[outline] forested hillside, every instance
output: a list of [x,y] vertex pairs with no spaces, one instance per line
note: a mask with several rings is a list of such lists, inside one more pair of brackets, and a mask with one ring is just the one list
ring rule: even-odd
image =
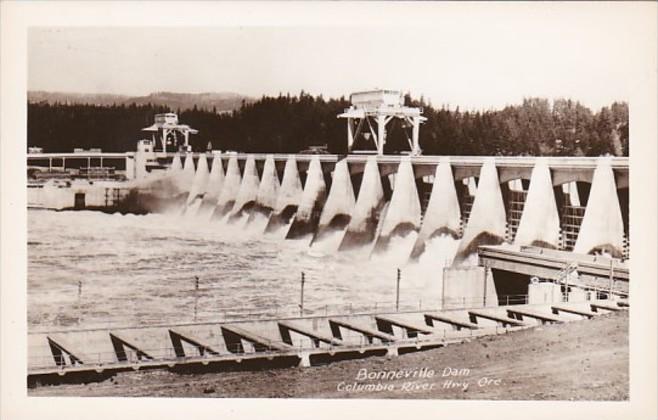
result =
[[[335,117],[350,105],[345,98],[327,100],[302,93],[297,96],[263,97],[253,103],[243,102],[241,107],[233,113],[221,113],[216,110],[198,109],[185,110],[149,104],[126,104],[105,106],[52,103],[28,103],[28,145],[43,147],[46,152],[69,151],[76,147],[100,148],[106,151],[133,151],[137,140],[146,137],[139,130],[152,124],[154,114],[168,111],[179,112],[179,121],[201,131],[191,138],[194,150],[205,150],[211,141],[213,149],[253,152],[294,153],[313,145],[327,145],[330,152],[344,154],[346,146],[346,122]],[[573,155],[577,156],[628,155],[628,107],[626,103],[614,103],[595,112],[570,99],[557,99],[552,102],[541,98],[527,98],[521,104],[508,106],[501,110],[463,111],[459,109],[435,108],[421,100],[415,100],[406,95],[407,105],[422,106],[428,120],[421,126],[420,140],[423,154],[469,155]],[[404,132],[398,123],[391,126],[386,152],[394,153],[407,147]]]

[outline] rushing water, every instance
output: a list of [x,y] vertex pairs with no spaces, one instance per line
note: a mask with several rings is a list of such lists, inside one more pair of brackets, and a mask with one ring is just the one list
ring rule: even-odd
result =
[[[360,307],[386,304],[390,307],[395,302],[396,268],[401,266],[400,300],[408,305],[438,306],[442,260],[438,258],[422,258],[419,264],[403,266],[415,237],[396,240],[387,254],[369,257],[369,249],[339,253],[331,246],[309,249],[307,240],[283,240],[284,231],[266,235],[262,233],[262,223],[247,224],[246,218],[233,225],[191,217],[154,214],[137,216],[84,211],[68,211],[60,212],[28,210],[28,320],[30,328],[79,325],[88,326],[112,323],[130,324],[160,322],[192,321],[196,310],[198,320],[220,318],[237,312],[280,313],[282,309],[299,312],[301,271],[305,273],[304,305],[309,312],[331,311],[338,305]],[[195,292],[195,277],[199,278],[199,290]]]

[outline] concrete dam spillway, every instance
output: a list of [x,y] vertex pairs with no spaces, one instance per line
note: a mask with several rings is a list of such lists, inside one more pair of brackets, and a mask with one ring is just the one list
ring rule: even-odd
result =
[[393,243],[404,243],[405,260],[416,261],[422,258],[431,258],[437,247],[430,246],[433,241],[446,239],[455,244],[434,257],[452,264],[466,264],[481,245],[529,245],[583,253],[603,252],[616,257],[628,255],[628,167],[626,158],[437,157],[384,156],[189,154],[173,154],[169,170],[157,177],[140,181],[140,185],[171,184],[162,200],[171,201],[184,193],[185,201],[176,201],[187,215],[258,226],[259,231],[269,234],[276,232],[287,239],[306,239],[312,248],[330,241],[322,250],[341,251],[364,249],[372,255],[384,252]]

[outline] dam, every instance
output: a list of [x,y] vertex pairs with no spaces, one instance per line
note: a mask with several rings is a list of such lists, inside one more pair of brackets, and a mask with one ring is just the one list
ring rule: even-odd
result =
[[[437,337],[433,322],[459,330],[478,330],[480,325],[510,328],[591,317],[598,309],[609,312],[627,308],[630,248],[629,229],[629,162],[627,157],[422,156],[418,140],[421,112],[394,104],[374,109],[353,107],[338,116],[347,119],[349,153],[340,155],[327,153],[265,154],[222,151],[193,152],[188,144],[190,129],[169,113],[144,130],[158,134],[166,126],[163,136],[139,141],[136,152],[118,153],[87,152],[27,154],[28,168],[46,173],[75,174],[72,179],[57,177],[28,185],[28,206],[56,210],[101,210],[110,213],[172,215],[166,222],[181,225],[185,243],[193,242],[206,260],[194,261],[222,271],[233,261],[218,259],[214,243],[195,243],[207,237],[222,237],[224,247],[245,237],[276,238],[278,250],[268,253],[271,262],[282,255],[287,244],[314,258],[348,255],[355,261],[373,261],[375,265],[399,267],[394,308],[353,313],[351,305],[329,317],[327,309],[304,307],[304,274],[298,316],[271,314],[263,320],[247,319],[197,322],[197,290],[193,291],[194,323],[176,326],[167,317],[167,326],[149,327],[136,315],[128,326],[113,328],[105,326],[63,331],[52,325],[30,334],[30,349],[44,362],[33,364],[35,375],[48,382],[64,376],[64,371],[94,376],[111,363],[110,371],[136,368],[134,362],[173,369],[181,360],[194,366],[217,362],[241,363],[244,358],[308,365],[320,359],[333,360],[337,351],[350,358],[365,354],[387,354],[443,346],[450,341],[447,333]],[[384,154],[386,126],[392,116],[406,120],[411,131],[408,154]],[[426,301],[414,307],[399,303],[400,266],[408,277],[428,277],[429,289],[419,293]],[[137,259],[141,271],[180,270],[189,255],[177,255],[173,265],[167,266],[172,256],[153,253]],[[267,311],[257,289],[264,281],[230,285],[249,292],[237,292],[235,305],[242,306],[248,301]],[[144,248],[170,241],[157,232],[145,240],[137,234],[140,220],[131,220],[132,225],[117,225]],[[98,310],[100,319],[126,310],[124,301],[140,283],[130,283],[126,292]],[[170,287],[162,296],[173,297],[179,307],[188,308],[191,294],[169,279],[156,279]],[[291,285],[279,290],[281,277],[268,280],[270,304],[279,304],[275,295],[285,289],[285,304],[291,301]],[[368,117],[377,121],[369,135],[376,149],[367,151],[357,149]],[[360,288],[361,274],[341,271],[340,289]],[[366,304],[381,293],[379,282],[354,294]],[[168,130],[183,132],[184,143],[167,147]],[[294,255],[277,274],[297,269],[300,259]],[[145,293],[140,305],[153,304],[153,295]],[[303,346],[291,341],[291,334],[305,337]],[[109,160],[120,169],[100,171]],[[409,276],[420,264],[430,270]],[[252,249],[250,265],[262,256]],[[319,299],[330,299],[335,290],[330,289]],[[404,330],[400,341],[392,338],[397,330]],[[187,360],[190,348],[198,360]],[[97,362],[85,361],[90,353]],[[106,219],[108,227],[117,221]],[[83,307],[79,299],[74,308]]]
[[[478,259],[478,249],[483,246],[523,249],[534,247],[546,250],[543,259],[553,251],[563,251],[561,266],[565,268],[579,256],[591,255],[618,273],[626,269],[629,256],[628,159],[611,157],[498,157],[295,154],[289,155],[221,153],[166,153],[147,150],[125,155],[136,164],[126,166],[134,171],[121,186],[129,191],[134,204],[148,212],[172,213],[205,221],[210,229],[214,225],[250,226],[265,235],[277,235],[288,240],[305,241],[311,252],[326,253],[358,252],[365,259],[384,255],[393,242],[401,265],[412,263],[422,258],[435,258],[435,267],[445,271],[442,295],[449,297],[484,298],[528,293],[528,283],[534,272],[523,271],[524,280],[510,280],[521,268],[508,260],[507,271],[496,267],[487,277],[486,259]],[[46,184],[42,189],[43,196],[60,204],[68,199],[72,208],[77,193],[74,188],[51,188]],[[599,287],[610,289],[607,272],[599,272]],[[148,171],[145,164],[154,160],[165,170]],[[538,270],[534,275],[544,279],[545,271]],[[537,253],[530,252],[526,258],[537,258]],[[497,276],[506,278],[504,282],[494,281]],[[502,283],[518,286],[499,288]],[[44,159],[42,154],[27,159]]]

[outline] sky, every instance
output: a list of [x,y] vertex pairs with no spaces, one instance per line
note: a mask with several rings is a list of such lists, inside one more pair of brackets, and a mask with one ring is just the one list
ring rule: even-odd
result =
[[438,12],[416,24],[407,20],[378,24],[374,18],[365,25],[331,23],[319,25],[192,27],[32,27],[28,34],[28,90],[143,95],[158,91],[189,92],[232,92],[255,97],[303,91],[328,97],[348,96],[351,92],[375,88],[395,89],[425,97],[435,106],[460,107],[464,109],[496,109],[519,102],[525,97],[572,98],[594,109],[627,99],[639,81],[633,79],[633,64],[644,51],[637,41],[636,25],[637,11],[630,7],[595,6],[570,9],[552,7],[550,3],[535,8],[499,7],[493,10],[468,4]]

